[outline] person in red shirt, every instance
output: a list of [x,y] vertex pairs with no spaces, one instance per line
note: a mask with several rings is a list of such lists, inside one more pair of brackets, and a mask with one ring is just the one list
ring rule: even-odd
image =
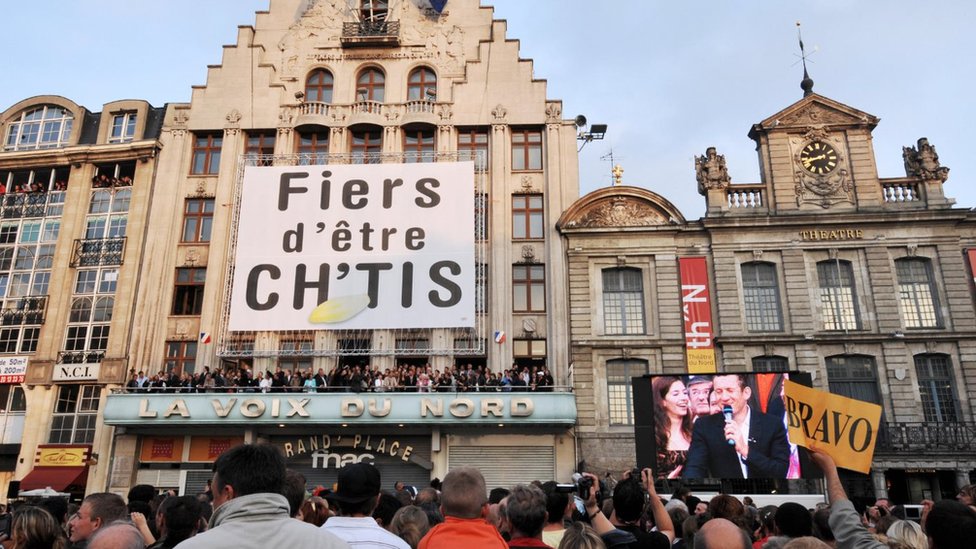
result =
[[546,496],[541,489],[533,485],[525,485],[521,484],[515,486],[506,500],[505,522],[511,535],[511,539],[508,544],[509,548],[522,547],[529,547],[544,548],[551,547],[542,541],[542,532],[546,519]]
[[[420,541],[417,549],[441,549],[468,548],[507,549],[507,545],[495,526],[486,521],[489,507],[486,495],[487,491],[484,476],[474,467],[460,467],[449,472],[442,482],[441,504],[440,509],[446,521],[433,527]],[[545,500],[543,495],[543,514],[545,510]]]

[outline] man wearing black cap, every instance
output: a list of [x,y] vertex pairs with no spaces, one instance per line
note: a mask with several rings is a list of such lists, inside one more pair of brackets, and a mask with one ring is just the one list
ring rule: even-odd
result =
[[355,463],[344,466],[339,472],[336,492],[328,497],[329,501],[335,503],[338,508],[339,516],[331,518],[323,524],[321,528],[344,540],[354,549],[411,549],[408,543],[378,525],[371,515],[378,502],[380,495],[381,479],[379,471],[372,465],[367,463]]

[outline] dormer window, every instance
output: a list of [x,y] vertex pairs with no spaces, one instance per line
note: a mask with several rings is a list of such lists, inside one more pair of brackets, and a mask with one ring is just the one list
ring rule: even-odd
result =
[[68,144],[73,124],[73,114],[64,108],[54,105],[45,105],[25,112],[18,118],[10,124],[3,149],[9,151],[47,149],[62,147]]
[[111,130],[108,141],[110,143],[125,143],[133,141],[135,135],[137,118],[136,112],[126,112],[113,115]]

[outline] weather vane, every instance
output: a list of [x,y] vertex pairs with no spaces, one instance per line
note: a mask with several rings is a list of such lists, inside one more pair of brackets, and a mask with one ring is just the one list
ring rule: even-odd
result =
[[[813,93],[814,82],[808,75],[806,64],[807,57],[802,39],[801,28],[800,30],[801,24],[798,20],[796,23],[800,53],[801,62],[803,67],[803,79],[801,82],[801,89],[803,89],[805,97]],[[816,46],[811,54],[816,52]]]

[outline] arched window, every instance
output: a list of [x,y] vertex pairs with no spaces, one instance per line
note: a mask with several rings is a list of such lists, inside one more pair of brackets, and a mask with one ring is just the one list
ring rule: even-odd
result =
[[379,163],[381,158],[382,148],[382,140],[383,132],[382,127],[371,125],[360,125],[349,129],[352,137],[350,146],[351,158],[352,163],[358,164]]
[[324,69],[316,69],[311,72],[306,80],[305,93],[305,100],[308,102],[313,102],[332,103],[333,87],[334,82],[333,75],[328,71]]
[[895,261],[899,295],[899,302],[906,328],[936,328],[941,327],[941,316],[939,312],[939,302],[933,279],[933,275],[930,260],[922,258],[904,258]]
[[383,102],[385,95],[385,77],[382,71],[376,68],[367,68],[362,71],[357,79],[356,102],[368,101]]
[[65,146],[69,140],[73,124],[73,114],[60,106],[46,105],[26,111],[10,124],[3,150],[27,150],[55,148]]
[[745,318],[748,331],[755,332],[781,331],[783,326],[777,275],[775,265],[767,262],[750,262],[741,264],[743,295]]
[[436,101],[436,75],[432,69],[425,67],[420,67],[411,72],[408,81],[408,101],[416,101],[420,100],[431,101]]
[[433,156],[436,151],[436,141],[435,128],[428,126],[416,126],[403,129],[403,140],[404,162],[413,163],[427,161],[433,161]]

